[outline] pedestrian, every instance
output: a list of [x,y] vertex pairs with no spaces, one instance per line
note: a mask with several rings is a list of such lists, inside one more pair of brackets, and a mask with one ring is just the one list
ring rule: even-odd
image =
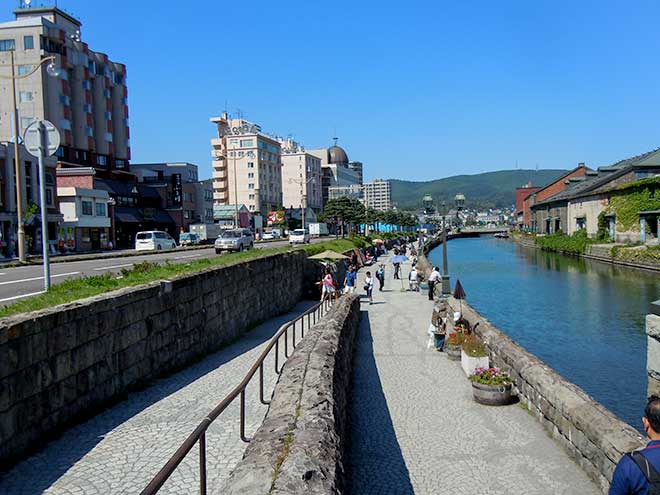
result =
[[427,281],[429,290],[428,291],[428,299],[432,301],[434,300],[434,291],[436,283],[441,279],[438,267],[434,267]]
[[356,252],[354,251],[351,258],[351,264],[354,268],[356,271],[359,267],[358,262],[358,256]]
[[610,486],[609,495],[652,495],[660,493],[660,397],[653,395],[648,400],[642,421],[646,433],[650,441],[644,449],[628,453],[623,456],[615,468]]
[[355,288],[357,273],[352,266],[350,266],[345,278],[344,291],[346,294],[355,292]]
[[446,316],[447,312],[447,305],[445,300],[441,299],[434,304],[431,323],[429,329],[429,333],[433,341],[435,347],[437,351],[442,352],[444,347],[444,343],[446,335],[446,330],[447,320]]
[[396,279],[400,279],[400,263],[393,263],[394,269],[394,274],[393,278]]
[[325,301],[327,299],[332,299],[335,291],[335,283],[331,272],[329,268],[326,268],[323,277],[321,281],[322,288],[322,292],[321,301]]
[[409,290],[412,291],[418,292],[419,290],[418,275],[417,269],[413,266],[410,272],[408,277],[409,281]]
[[379,291],[383,291],[384,284],[385,278],[385,271],[384,269],[385,265],[381,263],[375,275],[379,282]]
[[374,284],[374,280],[372,276],[370,271],[366,272],[365,284],[364,288],[366,292],[369,302],[370,305],[373,304],[373,296],[372,296]]

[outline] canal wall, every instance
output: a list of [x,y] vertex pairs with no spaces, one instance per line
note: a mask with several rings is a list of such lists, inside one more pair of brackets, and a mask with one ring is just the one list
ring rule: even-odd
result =
[[[581,467],[606,493],[616,464],[626,452],[643,447],[645,443],[637,431],[591,397],[579,387],[561,376],[549,366],[517,344],[462,300],[462,313],[473,324],[480,323],[474,333],[484,341],[490,356],[491,364],[505,370],[511,375],[520,401]],[[460,303],[452,298],[449,304],[457,311]]]
[[[521,402],[546,430],[600,487],[605,494],[608,490],[615,465],[625,453],[645,446],[644,440],[637,431],[591,397],[578,386],[564,378],[545,363],[516,343],[493,325],[464,301],[459,302],[450,297],[450,304],[456,312],[460,307],[464,315],[473,324],[480,322],[475,332],[484,342],[489,352],[491,364],[507,371],[512,377],[516,391]],[[432,267],[425,256],[442,242],[438,239],[423,250],[417,264],[427,277]],[[657,364],[660,371],[660,317],[657,318],[658,328]]]
[[[613,256],[611,252],[612,244],[595,244],[586,246],[585,253],[581,254],[572,253],[561,251],[554,251],[563,255],[584,258],[629,268],[646,270],[649,271],[660,272],[660,263],[622,260]],[[510,237],[518,244],[523,246],[538,249],[542,248],[536,244],[534,237],[526,235],[514,234]]]
[[160,375],[177,370],[222,347],[261,322],[291,309],[313,282],[320,279],[320,264],[309,260],[303,251],[292,251],[232,265],[209,269],[196,274],[124,289],[46,310],[0,319],[0,465],[6,466],[28,452],[41,447],[49,436],[96,413],[102,408],[125,397],[126,392]]
[[647,336],[647,363],[648,385],[648,396],[655,395],[660,395],[660,300],[651,303],[645,322],[645,329]]
[[346,295],[341,297],[319,323],[312,327],[287,361],[279,378],[266,418],[248,446],[243,457],[220,492],[229,495],[248,494],[263,495],[274,493],[328,495],[342,493],[344,484],[343,453],[346,441],[348,402],[348,395],[351,382],[352,357],[360,316],[359,295]]

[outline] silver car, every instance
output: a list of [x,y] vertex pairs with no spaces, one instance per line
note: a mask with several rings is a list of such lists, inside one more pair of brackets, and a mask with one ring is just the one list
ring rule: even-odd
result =
[[254,244],[254,238],[250,230],[244,229],[234,229],[223,231],[216,240],[214,246],[217,255],[225,251],[241,251],[253,248]]

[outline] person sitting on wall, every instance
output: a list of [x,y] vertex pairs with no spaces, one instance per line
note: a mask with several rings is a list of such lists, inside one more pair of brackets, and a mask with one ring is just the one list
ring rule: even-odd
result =
[[660,494],[660,397],[653,395],[648,400],[642,421],[646,433],[651,441],[647,444],[646,448],[625,454],[618,463],[613,474],[609,495],[649,495]]

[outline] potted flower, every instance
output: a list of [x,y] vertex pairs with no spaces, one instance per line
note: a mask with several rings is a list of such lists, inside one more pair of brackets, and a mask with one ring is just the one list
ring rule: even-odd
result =
[[468,377],[478,368],[489,368],[489,357],[484,344],[475,336],[467,336],[461,346],[461,364],[465,373]]
[[509,375],[505,372],[497,368],[476,368],[469,378],[472,383],[473,398],[480,404],[491,405],[506,405],[511,401],[512,381]]
[[449,334],[445,341],[444,350],[447,355],[449,359],[457,361],[461,359],[461,346],[465,340],[466,337],[464,333],[459,331],[460,332],[453,332]]

